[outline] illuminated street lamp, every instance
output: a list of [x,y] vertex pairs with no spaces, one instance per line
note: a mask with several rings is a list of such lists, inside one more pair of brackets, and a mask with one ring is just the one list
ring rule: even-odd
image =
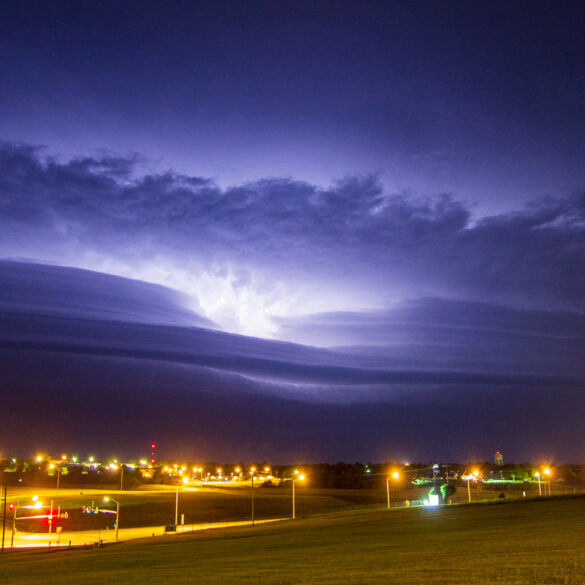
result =
[[541,483],[541,475],[538,471],[535,475],[536,476],[538,480],[539,496],[543,495],[542,494]]
[[254,522],[255,507],[254,496],[254,479],[255,467],[252,467],[250,471],[251,475],[251,485],[252,489],[251,498],[251,523],[253,526]]
[[302,473],[300,476],[298,471],[295,471],[295,475],[292,479],[292,519],[295,519],[296,515],[295,514],[295,484],[297,480],[304,481],[305,477]]
[[543,473],[547,478],[547,484],[545,484],[545,494],[546,492],[546,486],[548,483],[548,493],[549,497],[551,495],[550,488],[550,476],[551,472],[549,468],[545,468],[543,471]]
[[56,466],[57,472],[57,480],[56,489],[59,489],[60,479],[60,474],[61,468],[59,464],[58,463],[55,467],[55,464],[51,463],[48,468],[48,469],[52,471]]
[[119,501],[116,500],[112,498],[106,496],[105,498],[104,496],[104,502],[108,502],[111,501],[116,503],[116,525],[115,536],[115,540],[118,541],[119,519],[119,515],[120,505]]
[[[387,507],[389,510],[391,506],[390,493],[390,476],[387,476],[387,480],[386,484],[387,490]],[[395,471],[391,474],[393,479],[397,480],[399,478],[399,474],[398,471]]]
[[468,501],[470,504],[471,500],[471,496],[470,483],[471,479],[477,480],[479,474],[478,470],[474,470],[472,473],[467,476],[468,488]]

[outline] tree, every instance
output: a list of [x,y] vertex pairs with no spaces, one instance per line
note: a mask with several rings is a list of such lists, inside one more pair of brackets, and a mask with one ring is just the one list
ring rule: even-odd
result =
[[440,489],[441,495],[443,499],[445,501],[456,492],[456,488],[453,484],[446,483],[442,485],[441,484]]

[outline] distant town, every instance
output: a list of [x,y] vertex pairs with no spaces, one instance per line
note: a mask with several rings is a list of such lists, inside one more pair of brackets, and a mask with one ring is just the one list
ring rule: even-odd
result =
[[410,485],[419,487],[449,484],[466,487],[470,483],[477,488],[486,487],[506,490],[522,490],[524,486],[540,486],[540,495],[550,483],[568,488],[585,485],[585,465],[563,464],[505,463],[502,452],[496,450],[491,461],[479,461],[469,464],[432,462],[336,463],[319,463],[284,465],[261,461],[229,463],[214,461],[203,462],[168,460],[157,460],[153,448],[152,457],[125,461],[114,458],[81,457],[67,454],[56,456],[41,454],[25,459],[13,458],[0,460],[0,470],[3,484],[60,488],[88,485],[101,485],[116,486],[120,489],[133,489],[141,485],[177,485],[188,486],[205,484],[212,485],[232,484],[276,487],[290,481],[301,468],[313,488],[375,488],[385,484],[387,478],[403,487]]

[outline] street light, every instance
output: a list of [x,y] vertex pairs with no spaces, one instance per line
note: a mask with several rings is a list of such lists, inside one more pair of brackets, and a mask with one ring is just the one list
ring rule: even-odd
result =
[[[391,506],[390,493],[390,476],[387,476],[387,503],[387,507],[389,510]],[[396,479],[396,481],[399,477],[399,473],[396,471],[392,473],[392,478]]]
[[[550,476],[551,472],[549,468],[545,468],[543,471],[543,473],[546,477],[547,475],[548,490],[548,494],[550,497]],[[545,485],[545,494],[546,492],[546,483]]]
[[478,470],[474,470],[472,473],[467,476],[468,488],[468,501],[470,504],[471,500],[471,496],[470,483],[471,479],[477,480],[479,474]]
[[119,521],[119,515],[120,505],[119,501],[116,500],[112,498],[106,496],[105,498],[104,496],[104,502],[108,502],[111,501],[116,503],[116,525],[115,536],[115,540],[118,541]]
[[254,479],[255,467],[252,467],[250,471],[251,473],[251,485],[252,489],[251,498],[251,524],[254,525],[254,516],[255,512],[254,505],[255,504],[254,499]]
[[543,495],[542,494],[541,483],[541,476],[539,472],[538,472],[534,475],[536,476],[538,480],[539,496]]
[[299,475],[298,471],[295,471],[295,475],[292,479],[292,519],[295,519],[296,515],[295,514],[295,483],[297,480],[304,481],[305,477],[302,473]]
[[55,466],[52,462],[49,466],[49,470],[53,470],[56,466],[57,470],[57,480],[56,489],[59,489],[60,480],[60,476],[61,468],[59,464],[58,464]]
[[176,491],[175,511],[175,519],[174,523],[176,527],[178,524],[178,511],[179,491],[179,485],[177,482]]

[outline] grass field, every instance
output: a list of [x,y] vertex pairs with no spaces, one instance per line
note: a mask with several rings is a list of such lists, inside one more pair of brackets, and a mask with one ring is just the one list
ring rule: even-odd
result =
[[[40,490],[33,488],[13,488],[10,492],[10,501],[19,501],[21,505],[32,504],[32,494],[37,494],[47,510],[52,500],[53,510],[68,511],[68,519],[62,523],[63,531],[104,529],[114,523],[114,516],[106,514],[88,515],[82,513],[81,506],[89,506],[93,503],[101,508],[108,507],[103,501],[104,495],[110,495],[121,502],[120,525],[126,528],[169,524],[174,522],[175,506],[175,488],[159,486],[159,489],[125,492],[89,489]],[[179,491],[179,512],[184,515],[186,524],[191,524],[249,520],[251,516],[251,489],[244,487],[226,487],[204,486]],[[386,489],[320,489],[299,485],[297,489],[296,507],[298,515],[309,515],[360,508],[386,506]],[[290,516],[292,505],[290,486],[286,488],[254,488],[255,519],[280,518]],[[406,487],[393,489],[391,493],[393,505],[403,505],[405,500],[413,501],[426,497],[429,488]],[[37,510],[27,511],[23,509],[17,514],[21,518],[16,525],[20,531],[37,532],[47,530],[41,520],[27,521],[22,517],[37,514]],[[500,491],[487,489],[473,489],[472,500],[496,499]],[[467,502],[467,490],[460,487],[452,498],[453,503]],[[508,498],[521,497],[522,491],[507,492]],[[533,496],[539,492],[533,485]]]
[[363,585],[384,583],[433,585],[447,583],[472,585],[585,584],[585,498],[576,498],[515,501],[508,503],[391,510],[350,510],[279,523],[164,537],[115,545],[98,550],[46,552],[11,552],[0,559],[0,580],[2,585],[131,584],[243,584],[290,585],[336,584]]

